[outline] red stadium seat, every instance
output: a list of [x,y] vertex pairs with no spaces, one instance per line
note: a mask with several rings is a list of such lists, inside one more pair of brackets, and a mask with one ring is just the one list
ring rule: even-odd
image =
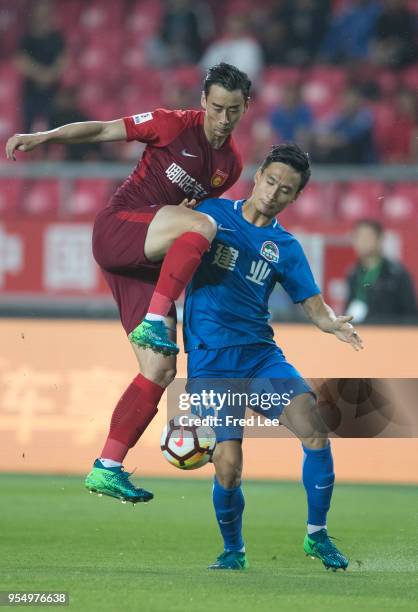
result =
[[384,220],[391,222],[399,222],[418,225],[418,183],[403,183],[394,185],[385,198],[383,202],[382,211]]
[[325,197],[326,193],[324,186],[317,183],[310,183],[303,191],[296,201],[289,206],[292,210],[292,214],[301,222],[312,220],[327,220],[330,214],[330,202],[328,197]]
[[97,1],[95,2],[83,3],[79,21],[79,29],[89,32],[95,32],[100,31],[104,33],[114,30],[121,30],[124,14],[124,3],[120,2],[101,2]]
[[74,31],[80,40],[80,30],[79,26],[80,20],[80,15],[84,4],[83,0],[60,0],[60,10],[55,12],[54,17],[57,25],[60,30],[65,33],[66,41],[69,35]]
[[306,79],[303,86],[303,95],[305,100],[309,105],[317,117],[323,117],[333,112],[338,104],[338,100],[346,85],[346,73],[342,70],[338,68],[326,68],[320,66],[311,70]]
[[5,58],[11,56],[16,49],[18,42],[22,35],[22,14],[24,14],[24,8],[21,1],[8,1],[0,5],[0,57]]
[[107,46],[105,38],[99,40],[95,38],[83,48],[78,58],[78,66],[81,82],[86,83],[93,81],[99,81],[103,83],[113,84],[113,88],[118,84],[121,78],[119,63],[115,59],[115,50],[111,45]]
[[111,185],[109,179],[81,179],[74,182],[72,193],[65,206],[66,213],[76,216],[93,216],[106,205],[109,196]]
[[23,185],[21,179],[0,178],[0,217],[18,215],[19,213],[23,191]]
[[354,221],[365,217],[372,218],[380,218],[382,205],[386,192],[386,187],[384,183],[378,182],[374,182],[358,181],[360,182],[348,184],[342,192],[337,203],[337,213],[343,220]]
[[0,107],[3,112],[3,104],[13,101],[15,105],[18,98],[21,82],[21,78],[16,68],[14,62],[4,62],[0,64]]
[[25,193],[24,197],[22,210],[27,214],[35,216],[43,215],[44,216],[57,216],[60,208],[60,193],[58,180],[44,179],[33,181],[26,181],[24,188]]
[[301,76],[301,72],[298,68],[288,67],[271,67],[273,68],[268,68],[263,71],[262,82],[259,88],[259,101],[267,108],[272,108],[279,104],[281,99],[281,93],[283,86],[289,83],[294,83],[299,81]]
[[386,96],[390,96],[394,94],[399,86],[399,80],[398,75],[396,72],[388,70],[381,70],[377,69],[371,77],[378,84],[380,91],[381,95]]
[[401,75],[401,79],[403,84],[404,85],[412,90],[417,91],[418,89],[418,66],[413,66],[403,71]]
[[108,99],[107,94],[107,90],[104,84],[96,81],[92,81],[86,83],[80,90],[78,97],[79,104],[83,111],[87,114],[89,118],[96,119],[96,112],[101,105],[102,101]]
[[148,39],[152,37],[157,33],[161,20],[163,9],[161,2],[157,0],[137,0],[136,5],[128,12],[126,19],[125,27],[128,33],[134,34],[138,36],[137,40],[139,45]]

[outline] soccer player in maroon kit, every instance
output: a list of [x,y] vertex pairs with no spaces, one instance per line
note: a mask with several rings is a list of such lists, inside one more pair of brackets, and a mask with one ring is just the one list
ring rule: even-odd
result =
[[142,158],[132,173],[114,194],[109,203],[96,217],[93,233],[93,253],[111,289],[118,306],[121,320],[138,360],[140,371],[122,395],[112,415],[109,434],[100,456],[86,480],[86,487],[92,491],[134,502],[149,501],[154,494],[132,484],[123,468],[122,463],[129,449],[134,446],[157,412],[157,406],[165,389],[175,377],[175,356],[178,350],[175,340],[175,301],[189,282],[216,234],[216,223],[208,216],[192,209],[197,202],[206,197],[218,197],[236,182],[242,170],[242,161],[231,134],[248,106],[251,83],[246,74],[228,64],[222,63],[209,69],[204,82],[201,103],[204,110],[173,111],[161,109],[107,122],[85,122],[66,125],[49,131],[32,134],[16,134],[9,139],[6,146],[7,158],[15,160],[15,150],[27,152],[46,142],[67,144],[127,140],[138,140],[147,144]]

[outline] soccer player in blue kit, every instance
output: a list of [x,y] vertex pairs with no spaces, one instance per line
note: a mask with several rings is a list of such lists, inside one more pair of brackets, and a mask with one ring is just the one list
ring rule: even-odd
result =
[[[351,344],[356,351],[362,349],[362,341],[350,322],[351,316],[336,316],[330,307],[324,302],[300,243],[278,223],[276,216],[295,200],[307,183],[311,174],[308,156],[295,144],[282,144],[273,147],[256,174],[252,193],[247,200],[208,199],[197,208],[217,221],[218,230],[210,251],[204,257],[187,290],[184,315],[184,332],[185,348],[188,353],[188,390],[196,390],[201,379],[222,380],[245,379],[248,383],[248,390],[257,390],[257,381],[269,379],[273,390],[282,394],[290,393],[292,398],[286,407],[279,406],[265,416],[280,417],[280,422],[301,440],[303,451],[302,477],[307,496],[308,514],[304,550],[306,554],[321,559],[327,569],[346,569],[349,561],[337,548],[328,535],[326,518],[330,505],[334,482],[333,458],[326,430],[318,412],[315,394],[273,340],[273,331],[269,324],[268,299],[276,283],[280,283],[295,303],[300,303],[310,320],[322,331],[333,334],[340,340]],[[216,472],[213,490],[213,502],[217,520],[224,542],[224,550],[209,568],[239,570],[248,566],[242,534],[244,499],[241,487],[243,427],[228,427],[224,414],[222,424],[214,427],[217,439],[213,460]]]

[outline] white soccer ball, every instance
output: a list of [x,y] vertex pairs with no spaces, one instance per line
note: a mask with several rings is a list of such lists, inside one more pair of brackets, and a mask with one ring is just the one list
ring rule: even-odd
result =
[[193,424],[193,415],[186,415],[187,425],[180,425],[179,418],[185,419],[183,414],[181,418],[177,416],[170,420],[163,430],[161,436],[160,444],[162,452],[167,461],[177,468],[185,470],[191,470],[199,468],[203,466],[209,462],[213,454],[216,444],[216,436],[214,431],[210,426],[197,425]]

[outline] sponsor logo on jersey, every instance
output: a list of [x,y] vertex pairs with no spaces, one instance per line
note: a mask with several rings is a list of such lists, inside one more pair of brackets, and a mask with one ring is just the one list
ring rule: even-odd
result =
[[229,174],[217,169],[213,175],[211,179],[211,185],[216,188],[217,188],[223,185],[226,181],[229,175]]
[[261,248],[260,253],[267,261],[272,262],[278,262],[279,258],[279,250],[277,246],[273,241],[267,241],[263,243]]
[[151,111],[146,113],[139,114],[131,116],[133,119],[135,124],[140,124],[149,121],[153,119],[153,115]]
[[200,183],[198,183],[196,179],[192,177],[182,168],[173,162],[166,170],[165,173],[168,179],[174,184],[178,185],[183,190],[186,195],[190,195],[194,198],[201,199],[208,195],[208,193]]

